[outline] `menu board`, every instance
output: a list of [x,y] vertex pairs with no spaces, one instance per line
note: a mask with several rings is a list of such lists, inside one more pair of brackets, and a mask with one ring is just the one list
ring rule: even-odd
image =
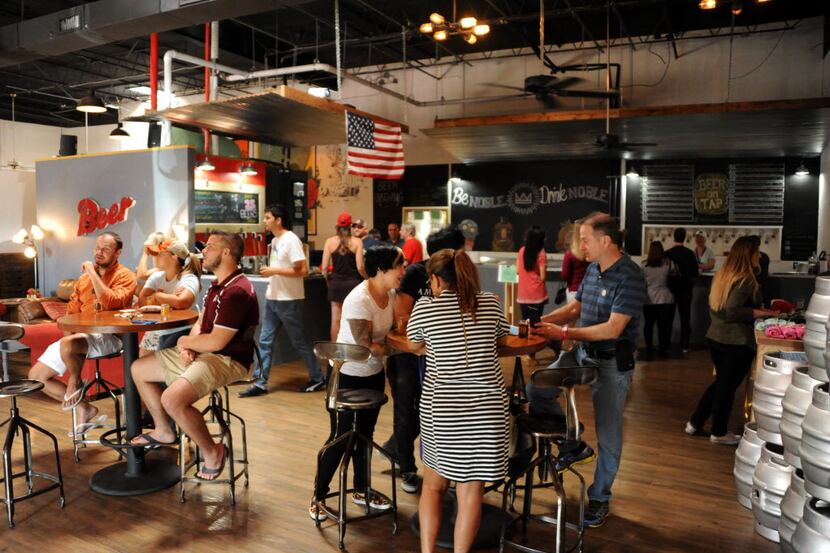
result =
[[259,194],[253,193],[217,191],[195,190],[195,223],[232,224],[259,224]]

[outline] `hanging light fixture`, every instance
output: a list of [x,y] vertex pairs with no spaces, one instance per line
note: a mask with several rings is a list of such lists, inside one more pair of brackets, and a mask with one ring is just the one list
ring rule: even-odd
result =
[[700,0],[699,4],[699,8],[705,10],[715,9],[717,6],[717,0]]
[[116,128],[110,133],[109,138],[115,140],[126,140],[130,138],[130,134],[125,130],[123,128],[123,124],[119,122]]
[[797,167],[795,171],[795,175],[800,176],[806,176],[810,175],[810,172],[808,168],[807,168],[802,160],[799,166]]
[[205,159],[201,161],[196,165],[196,169],[200,171],[211,171],[215,170],[215,167],[209,159],[205,157]]
[[248,176],[255,176],[259,173],[254,166],[250,163],[245,163],[240,167],[239,172],[241,175]]
[[86,113],[105,113],[107,109],[103,102],[95,94],[94,90],[90,90],[90,93],[79,101],[76,106],[76,110]]
[[472,16],[466,16],[456,21],[457,12],[455,0],[453,2],[453,20],[449,21],[437,11],[430,14],[428,22],[423,23],[418,27],[421,33],[431,35],[434,40],[439,42],[444,41],[451,35],[461,35],[468,44],[475,44],[480,36],[486,35],[490,32],[490,28],[488,24],[482,23],[476,18]]
[[733,0],[731,8],[731,13],[736,16],[741,14],[743,10],[743,4],[741,0]]

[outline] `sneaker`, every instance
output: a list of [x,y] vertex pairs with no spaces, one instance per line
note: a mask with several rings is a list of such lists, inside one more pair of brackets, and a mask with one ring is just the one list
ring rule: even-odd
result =
[[243,398],[254,397],[268,394],[267,390],[256,385],[252,385],[247,389],[243,391],[238,393],[238,397]]
[[302,387],[298,390],[305,393],[319,391],[325,389],[326,384],[324,380],[316,381],[310,380]]
[[714,444],[725,445],[737,445],[740,440],[740,436],[730,432],[728,432],[722,436],[710,435],[710,442]]
[[694,435],[698,432],[698,428],[689,421],[688,420],[685,424],[685,432],[690,435]]
[[607,519],[610,511],[609,502],[606,501],[590,500],[584,515],[584,526],[591,528],[597,528],[603,525]]
[[308,513],[311,519],[317,521],[322,521],[326,520],[327,516],[320,507],[322,507],[326,504],[322,501],[318,502],[312,501],[308,509]]
[[578,448],[563,452],[560,451],[555,463],[555,470],[560,473],[569,467],[579,464],[589,463],[595,459],[596,455],[594,451],[589,445],[584,442],[581,442]]
[[401,475],[401,487],[405,492],[413,494],[417,492],[419,486],[420,480],[416,472],[406,472]]
[[[372,494],[370,501],[370,508],[378,510],[387,510],[391,509],[391,503],[385,498],[377,494]],[[366,498],[365,493],[359,492],[354,492],[352,498],[353,503],[357,505],[364,506],[366,505]]]

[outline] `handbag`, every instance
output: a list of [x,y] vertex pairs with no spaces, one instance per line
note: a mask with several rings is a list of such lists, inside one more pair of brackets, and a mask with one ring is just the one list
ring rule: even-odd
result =
[[567,286],[563,286],[558,289],[554,300],[555,304],[561,304],[566,301],[567,295]]

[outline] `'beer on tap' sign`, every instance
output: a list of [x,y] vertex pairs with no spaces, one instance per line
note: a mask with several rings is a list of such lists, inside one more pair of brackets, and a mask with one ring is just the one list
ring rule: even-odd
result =
[[127,219],[128,211],[136,202],[134,198],[125,195],[119,202],[114,203],[108,208],[101,208],[98,203],[90,198],[85,198],[79,201],[77,208],[79,215],[79,222],[77,235],[82,236],[121,222]]

